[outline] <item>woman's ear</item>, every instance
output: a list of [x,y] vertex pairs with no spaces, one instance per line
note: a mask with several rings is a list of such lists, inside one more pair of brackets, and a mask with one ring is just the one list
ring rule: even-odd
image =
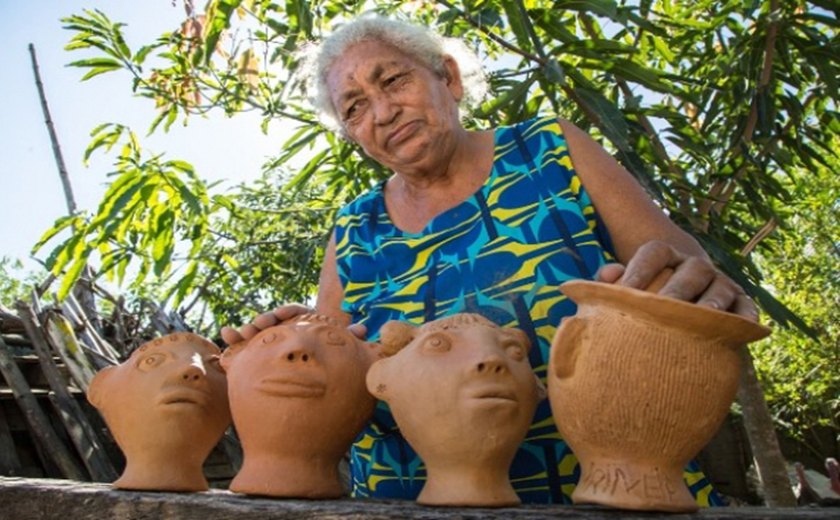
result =
[[457,102],[461,101],[464,95],[464,90],[460,70],[456,61],[451,55],[445,55],[443,58],[444,76],[448,88]]

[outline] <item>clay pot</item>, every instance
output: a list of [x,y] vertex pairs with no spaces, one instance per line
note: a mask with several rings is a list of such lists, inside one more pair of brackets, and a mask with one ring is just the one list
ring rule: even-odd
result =
[[557,427],[580,461],[582,474],[572,498],[575,503],[593,503],[626,509],[689,512],[698,509],[682,478],[684,467],[714,435],[725,417],[737,392],[741,370],[739,351],[746,343],[766,337],[770,329],[732,314],[617,285],[585,281],[570,281],[561,285],[561,290],[579,306],[576,316],[564,319],[554,338],[550,356],[548,383],[550,400]]
[[367,378],[368,390],[388,403],[402,434],[424,462],[427,470],[427,480],[417,500],[420,504],[459,506],[509,506],[521,503],[509,482],[508,471],[517,449],[526,436],[538,402],[545,397],[545,389],[533,373],[528,360],[529,340],[521,330],[501,328],[477,314],[459,314],[417,327],[401,322],[388,322],[381,330],[383,353],[392,356],[373,363]]
[[100,412],[126,458],[126,467],[120,478],[113,483],[114,488],[141,490],[180,491],[202,491],[209,488],[201,466],[231,422],[225,377],[218,364],[220,349],[206,339],[189,333],[176,333],[143,344],[122,364],[100,370],[92,380],[87,398]]
[[286,321],[279,325],[265,329],[248,341],[231,346],[222,355],[222,365],[228,376],[229,395],[234,424],[242,444],[244,457],[243,466],[229,486],[230,491],[253,495],[312,498],[339,498],[346,492],[339,478],[338,466],[343,456],[371,417],[376,401],[365,389],[365,375],[372,362],[378,358],[379,345],[361,341],[330,317],[307,314]]

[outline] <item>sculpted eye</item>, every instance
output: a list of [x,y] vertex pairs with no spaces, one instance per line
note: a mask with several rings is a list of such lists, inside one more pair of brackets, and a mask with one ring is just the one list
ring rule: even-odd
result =
[[524,349],[520,345],[516,344],[512,344],[508,346],[505,349],[508,356],[513,359],[517,361],[521,361],[524,357]]
[[159,353],[152,353],[141,358],[137,363],[137,368],[143,371],[149,371],[155,368],[163,363],[166,359],[166,355]]
[[323,335],[325,343],[329,345],[336,345],[340,346],[346,344],[346,339],[344,335],[338,331],[329,329],[327,329],[326,333]]
[[507,355],[512,359],[516,361],[520,361],[524,359],[526,354],[526,350],[520,342],[515,339],[511,338],[505,341],[502,345]]
[[431,335],[425,339],[422,345],[424,350],[437,353],[441,353],[449,351],[451,348],[451,342],[447,335],[437,333]]

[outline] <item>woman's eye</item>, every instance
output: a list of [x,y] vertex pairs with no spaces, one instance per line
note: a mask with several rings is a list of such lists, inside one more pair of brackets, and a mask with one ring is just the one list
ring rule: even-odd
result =
[[142,358],[138,361],[137,366],[141,371],[148,371],[153,369],[160,365],[165,361],[166,357],[163,353],[152,353]]
[[426,350],[437,353],[448,352],[451,348],[451,341],[445,334],[434,334],[424,340],[423,347]]
[[400,83],[406,77],[408,73],[403,72],[387,77],[384,81],[385,87]]
[[348,121],[352,121],[358,119],[364,111],[365,106],[365,102],[361,100],[353,102],[345,111],[344,119]]

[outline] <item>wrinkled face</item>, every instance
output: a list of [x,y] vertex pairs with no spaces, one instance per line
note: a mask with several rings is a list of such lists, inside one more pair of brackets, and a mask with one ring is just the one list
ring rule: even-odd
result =
[[121,446],[126,449],[125,443],[142,445],[163,442],[195,441],[206,434],[215,439],[207,442],[215,443],[231,421],[228,404],[226,378],[219,365],[218,352],[195,340],[179,335],[172,335],[148,343],[139,349],[123,364],[103,370],[95,377],[89,396],[93,404],[100,409]]
[[443,151],[452,149],[454,133],[460,126],[457,104],[463,94],[457,66],[451,58],[445,60],[446,75],[441,75],[391,46],[375,40],[365,40],[350,47],[331,65],[326,78],[331,100],[348,137],[361,146],[368,155],[390,169],[398,172],[428,168]]
[[[450,451],[493,449],[501,442],[511,438],[514,451],[530,425],[538,400],[544,396],[544,391],[532,371],[527,358],[528,340],[512,331],[477,324],[418,335],[407,347],[394,356],[374,363],[368,381],[369,389],[378,397],[388,402],[397,421],[406,437],[425,460],[424,446],[443,446]],[[431,442],[422,438],[434,423]]]
[[367,369],[374,358],[373,345],[361,342],[344,328],[315,319],[274,326],[262,331],[243,346],[230,347],[223,355],[223,364],[229,378],[229,393],[235,424],[244,444],[255,438],[267,439],[281,437],[293,431],[310,431],[313,435],[336,424],[340,427],[360,428],[372,411],[375,401],[367,392],[364,383]]

